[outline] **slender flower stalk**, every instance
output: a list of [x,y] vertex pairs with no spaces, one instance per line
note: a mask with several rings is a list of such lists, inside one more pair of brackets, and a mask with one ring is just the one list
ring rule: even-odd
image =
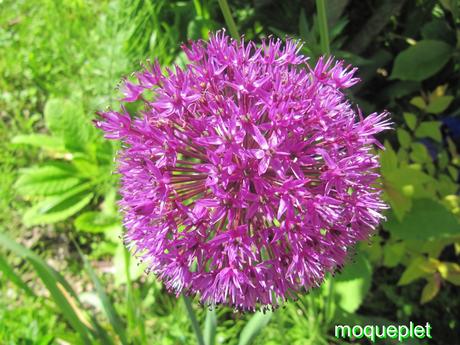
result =
[[184,304],[185,304],[188,316],[191,321],[192,327],[194,332],[197,339],[197,344],[200,345],[205,345],[205,344],[202,332],[199,324],[195,314],[193,310],[192,304],[189,298],[185,295],[183,295]]
[[168,289],[176,293],[197,294],[206,305],[226,304],[242,310],[253,310],[258,307],[273,308],[322,282],[328,272],[332,273],[344,264],[350,248],[359,240],[366,240],[383,218],[381,211],[387,207],[382,201],[374,144],[381,147],[374,135],[391,127],[386,113],[363,116],[357,107],[351,105],[343,91],[360,81],[354,76],[356,70],[324,57],[312,67],[300,52],[299,42],[289,40],[284,44],[279,40],[270,38],[258,46],[254,43],[231,39],[222,31],[210,36],[209,42],[197,41],[182,47],[190,62],[184,69],[177,67],[163,71],[156,62],[135,74],[137,82],[125,80],[123,102],[142,102],[145,108],[136,115],[130,114],[123,105],[120,111],[101,111],[95,125],[105,132],[106,138],[122,141],[123,147],[118,157],[118,171],[121,176],[121,209],[124,215],[125,241],[134,254],[143,258]]
[[227,0],[218,0],[218,2],[225,20],[227,26],[231,35],[234,39],[238,39],[240,37],[237,28],[236,24],[234,20],[229,6]]

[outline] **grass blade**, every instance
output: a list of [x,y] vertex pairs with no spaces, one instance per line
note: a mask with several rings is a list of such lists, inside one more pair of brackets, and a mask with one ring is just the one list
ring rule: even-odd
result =
[[215,345],[215,342],[217,323],[216,309],[212,309],[207,311],[206,320],[205,318],[204,335],[204,339],[205,345]]
[[330,47],[327,16],[326,7],[326,1],[324,0],[316,0],[316,3],[319,23],[320,41],[322,53],[325,55],[330,55]]
[[238,345],[250,345],[258,334],[260,333],[270,320],[273,312],[268,311],[264,313],[260,312],[255,313],[243,329],[240,335],[240,339]]
[[125,247],[123,248],[124,254],[125,272],[126,278],[126,304],[127,308],[128,328],[131,340],[134,337],[139,338],[139,342],[142,344],[147,344],[147,339],[145,329],[145,322],[140,305],[141,307],[141,302],[138,295],[133,291],[132,280],[130,271],[131,261],[131,255],[129,251]]
[[227,0],[218,0],[218,2],[225,20],[227,26],[232,37],[236,40],[237,40],[241,37],[240,36],[238,32],[236,24],[232,16]]
[[112,327],[123,345],[128,344],[124,326],[122,321],[111,302],[103,287],[101,282],[96,273],[89,262],[81,251],[77,243],[73,241],[83,261],[86,270],[90,278],[93,283],[100,300],[102,304],[103,309]]
[[27,285],[22,279],[20,276],[15,273],[13,269],[2,255],[0,255],[0,269],[4,274],[6,278],[7,278],[18,287],[23,290],[28,295],[32,297],[36,296],[34,293]]
[[191,302],[188,296],[184,295],[183,296],[184,302],[186,307],[189,318],[191,322],[192,326],[193,329],[197,339],[198,345],[205,345],[202,332],[199,324],[196,318],[196,316],[193,310]]
[[37,274],[47,288],[56,304],[61,310],[65,318],[69,323],[79,334],[84,344],[91,344],[91,340],[93,328],[75,302],[76,294],[64,278],[37,255],[28,249],[18,244],[0,232],[0,246],[11,251],[15,254],[29,261]]

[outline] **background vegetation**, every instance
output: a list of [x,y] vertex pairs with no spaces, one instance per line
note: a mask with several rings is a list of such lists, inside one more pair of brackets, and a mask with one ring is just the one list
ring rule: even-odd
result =
[[[229,3],[238,32],[255,41],[269,35],[298,37],[306,42],[303,51],[314,59],[330,48],[332,54],[358,66],[362,83],[352,89],[350,96],[367,113],[389,109],[397,130],[384,134],[385,152],[380,152],[385,198],[391,206],[387,219],[371,242],[357,245],[356,254],[340,275],[328,279],[322,287],[272,313],[240,314],[224,307],[209,312],[193,301],[180,299],[166,293],[161,285],[130,258],[119,238],[122,231],[116,208],[116,177],[112,173],[116,146],[102,139],[91,123],[95,111],[117,103],[117,82],[148,59],[158,58],[163,65],[186,62],[178,46],[189,39],[206,38],[208,32],[226,26],[220,6],[226,1],[130,0],[0,0],[0,344],[197,344],[323,344],[344,343],[332,337],[333,326],[338,323],[358,324],[431,323],[434,331],[430,344],[460,344],[460,265],[460,203],[459,199],[460,137],[460,9],[457,0],[332,0],[324,1],[327,17],[317,15],[315,1],[236,0]],[[407,344],[428,344],[413,340]]]

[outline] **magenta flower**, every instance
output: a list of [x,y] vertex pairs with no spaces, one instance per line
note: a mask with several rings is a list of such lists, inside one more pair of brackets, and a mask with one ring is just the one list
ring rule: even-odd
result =
[[163,282],[168,289],[177,293],[198,294],[204,304],[228,304],[238,309],[253,310],[257,307],[275,307],[303,291],[320,284],[327,272],[333,272],[345,262],[349,248],[359,240],[367,239],[382,219],[381,211],[387,207],[380,199],[378,161],[372,144],[378,144],[374,135],[390,127],[387,113],[372,114],[364,118],[351,105],[342,91],[358,82],[353,70],[331,59],[320,59],[313,69],[307,63],[307,58],[299,54],[299,42],[268,39],[259,49],[254,42],[234,41],[221,32],[210,37],[209,42],[197,41],[183,48],[191,63],[184,69],[177,67],[162,72],[157,62],[136,74],[137,82],[125,81],[123,102],[141,101],[145,108],[134,118],[125,110],[101,112],[97,126],[105,132],[107,138],[123,141],[123,148],[118,157],[126,242]]

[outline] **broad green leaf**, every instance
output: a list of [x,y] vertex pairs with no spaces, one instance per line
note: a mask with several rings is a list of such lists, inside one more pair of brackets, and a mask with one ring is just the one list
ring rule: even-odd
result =
[[437,121],[424,121],[419,125],[415,132],[416,137],[421,138],[427,138],[425,137],[431,138],[437,142],[441,142],[442,141],[442,137],[440,129],[441,123]]
[[43,261],[40,257],[28,249],[18,244],[0,232],[0,246],[11,251],[15,254],[29,261],[32,265],[36,273],[45,285],[54,301],[61,310],[64,317],[69,323],[80,335],[84,344],[93,344],[90,340],[92,332],[92,327],[83,311],[78,306],[79,302],[75,293],[68,282],[57,272]]
[[396,168],[392,170],[385,170],[382,172],[383,184],[385,194],[384,195],[392,207],[392,212],[401,221],[404,216],[412,207],[412,198],[427,198],[434,197],[436,190],[436,181],[430,176],[417,169],[412,166],[406,166],[402,167]]
[[76,170],[69,164],[51,164],[47,165],[34,167],[24,170],[15,184],[15,187],[20,194],[28,196],[44,196],[62,193],[82,183],[82,181],[77,176]]
[[448,25],[446,20],[440,19],[435,19],[422,26],[421,32],[423,39],[431,39],[435,40],[446,41],[447,43],[451,43],[455,42],[455,33]]
[[75,187],[67,192],[60,195],[47,197],[33,206],[24,214],[23,219],[25,225],[30,226],[38,224],[49,224],[61,221],[73,215],[79,211],[89,203],[93,197],[93,194],[90,189],[91,187],[90,183]]
[[53,135],[59,137],[63,138],[65,147],[71,151],[84,151],[86,144],[94,135],[95,131],[90,120],[85,116],[82,104],[78,101],[68,99],[52,98],[47,101],[44,110],[45,120],[48,127]]
[[400,242],[398,243],[389,243],[385,245],[383,251],[384,255],[383,262],[384,266],[389,267],[394,267],[398,265],[405,252],[405,244],[404,242]]
[[403,115],[405,121],[409,129],[413,130],[415,129],[417,120],[415,115],[412,113],[404,112]]
[[109,165],[112,169],[113,165],[114,147],[112,142],[105,140],[102,142],[97,142],[95,143],[96,147],[96,156],[97,160],[100,165]]
[[72,162],[78,171],[80,175],[84,176],[89,179],[99,176],[100,174],[99,168],[100,168],[96,162],[86,155],[82,154],[76,154],[74,157]]
[[76,218],[74,223],[77,229],[81,231],[93,233],[102,233],[118,229],[120,226],[120,222],[117,216],[112,215],[108,215],[101,212],[90,211],[83,213]]
[[129,344],[125,331],[125,327],[120,317],[116,311],[104,289],[103,285],[95,272],[85,256],[81,251],[77,244],[75,243],[78,251],[83,261],[86,270],[93,284],[101,302],[104,312],[110,323],[113,329],[118,336],[120,340],[123,345]]
[[14,284],[21,289],[28,295],[31,296],[35,296],[34,292],[29,288],[29,287],[22,279],[19,275],[15,273],[14,269],[10,266],[6,259],[1,255],[0,256],[0,271],[2,271],[5,279],[5,277]]
[[261,331],[266,327],[270,320],[272,316],[272,311],[267,311],[265,312],[256,312],[251,318],[245,326],[241,332],[239,340],[238,345],[250,345]]
[[436,272],[439,262],[437,259],[427,258],[423,256],[418,256],[413,258],[403,273],[397,285],[406,285],[416,280],[424,277],[428,277]]
[[383,188],[384,186],[384,195],[385,199],[389,202],[395,215],[398,219],[402,219],[407,212],[411,209],[412,205],[412,201],[410,197],[406,196],[403,190],[406,187],[404,186],[401,187],[393,185],[390,181],[384,181]]
[[451,103],[454,99],[454,97],[452,96],[440,96],[433,98],[430,102],[426,110],[429,113],[435,114],[439,114],[446,110]]
[[395,237],[405,240],[425,240],[460,235],[460,225],[456,217],[443,205],[431,199],[415,199],[411,209],[404,217],[401,221],[396,219],[391,212],[389,215],[388,220],[383,227],[388,230]]
[[372,271],[371,265],[364,255],[356,255],[353,262],[346,265],[341,273],[333,279],[333,290],[341,309],[351,313],[356,311],[363,301],[369,290],[371,285]]
[[442,41],[430,40],[422,40],[398,54],[395,60],[391,76],[392,79],[396,79],[417,81],[421,81],[426,79],[437,73],[448,61],[451,57],[452,47],[448,44]]
[[12,138],[12,143],[17,144],[22,144],[29,145],[49,150],[54,151],[64,151],[64,143],[62,139],[63,138],[46,135],[40,134],[32,134],[28,135],[18,135]]
[[203,336],[204,336],[205,345],[215,345],[217,322],[216,310],[214,308],[207,311],[206,316]]
[[426,254],[430,257],[438,257],[441,253],[444,248],[445,247],[452,243],[452,239],[448,237],[447,238],[426,240],[404,240],[405,246],[407,251],[410,252],[422,254]]

